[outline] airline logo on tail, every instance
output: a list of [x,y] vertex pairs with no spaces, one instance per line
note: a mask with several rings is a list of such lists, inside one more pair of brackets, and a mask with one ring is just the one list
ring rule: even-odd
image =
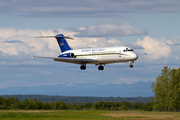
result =
[[60,48],[62,52],[64,52],[68,50],[72,50],[72,48],[70,47],[65,39],[65,38],[63,34],[59,34],[54,37],[56,38]]

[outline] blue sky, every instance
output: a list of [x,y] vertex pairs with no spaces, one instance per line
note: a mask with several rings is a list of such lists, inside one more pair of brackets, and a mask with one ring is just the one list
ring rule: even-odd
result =
[[[180,56],[178,51],[180,51],[180,6],[180,1],[174,0],[143,1],[139,0],[132,1],[128,0],[124,1],[108,0],[104,1],[100,0],[79,0],[75,1],[57,0],[44,0],[43,2],[40,0],[0,0],[0,71],[1,81],[0,88],[27,86],[54,85],[67,83],[74,86],[78,83],[91,83],[106,84],[111,83],[116,84],[127,83],[129,84],[141,81],[145,82],[150,81],[155,81],[155,79],[160,73],[164,66],[168,66],[171,68],[178,68],[180,65]],[[139,59],[134,64],[134,68],[130,69],[128,63],[119,63],[110,65],[106,65],[104,71],[98,71],[96,65],[87,65],[87,71],[81,71],[78,65],[56,62],[44,59],[35,59],[31,57],[35,55],[42,56],[57,56],[61,53],[55,39],[35,39],[34,36],[49,35],[54,35],[58,34],[63,34],[67,36],[74,37],[74,41],[68,41],[72,48],[99,47],[105,47],[126,45],[134,49],[139,54]]]

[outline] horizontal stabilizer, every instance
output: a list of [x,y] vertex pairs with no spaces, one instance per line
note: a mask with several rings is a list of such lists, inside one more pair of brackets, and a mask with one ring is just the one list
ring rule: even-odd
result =
[[[37,38],[61,38],[63,36],[37,36],[39,37],[34,37]],[[74,40],[74,38],[72,38],[64,36],[67,40],[68,39]]]
[[75,39],[62,35],[64,34],[59,34],[55,36],[39,36],[34,38],[56,38],[60,48],[61,52],[66,52],[64,51],[72,50],[72,49],[68,44],[66,40],[66,39],[70,39],[73,40]]
[[37,56],[33,56],[33,58],[44,58],[51,59],[55,59],[57,57],[43,57]]

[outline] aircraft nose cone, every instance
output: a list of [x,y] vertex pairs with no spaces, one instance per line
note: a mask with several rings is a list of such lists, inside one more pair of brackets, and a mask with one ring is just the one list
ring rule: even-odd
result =
[[138,59],[138,55],[135,53],[134,52],[133,57],[134,61]]
[[136,53],[136,61],[138,59],[138,55]]

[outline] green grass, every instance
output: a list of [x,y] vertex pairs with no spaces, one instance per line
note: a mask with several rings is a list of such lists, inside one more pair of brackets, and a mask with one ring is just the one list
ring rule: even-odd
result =
[[142,111],[144,112],[134,111],[121,111],[95,110],[46,110],[48,111],[44,110],[0,110],[0,120],[42,120],[147,120],[145,119],[150,120],[174,120],[172,119],[180,120],[180,113],[176,112],[170,113],[172,112],[150,112]]
[[58,119],[63,120],[74,119],[93,120],[91,119],[95,120],[112,119],[114,118],[110,116],[105,116],[101,114],[107,114],[107,111],[100,111],[86,110],[80,111],[82,110],[67,110],[47,111],[47,112],[42,110],[37,112],[29,111],[27,110],[22,112],[22,110],[13,111],[5,110],[6,111],[1,110],[0,113],[0,119],[11,119],[15,120],[16,119],[20,120],[29,119],[36,119],[40,120],[42,119],[51,120]]

